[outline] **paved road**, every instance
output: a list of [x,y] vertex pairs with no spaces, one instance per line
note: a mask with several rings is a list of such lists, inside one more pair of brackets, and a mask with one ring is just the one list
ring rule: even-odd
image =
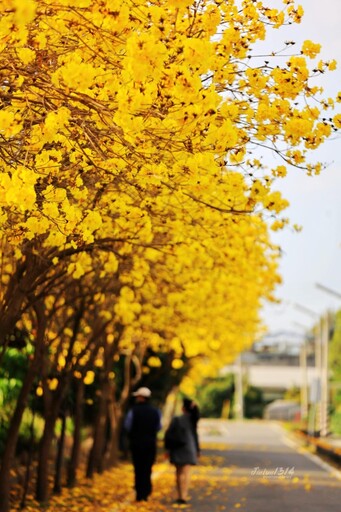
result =
[[238,511],[249,512],[301,512],[306,509],[310,512],[341,512],[341,484],[340,473],[328,466],[294,442],[278,425],[263,421],[249,421],[245,422],[214,420],[201,420],[199,433],[203,449],[200,465],[192,471],[192,496],[190,509],[199,512]]

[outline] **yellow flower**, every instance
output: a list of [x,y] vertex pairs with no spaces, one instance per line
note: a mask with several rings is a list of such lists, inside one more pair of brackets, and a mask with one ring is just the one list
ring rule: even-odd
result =
[[149,367],[160,367],[161,365],[161,361],[158,357],[154,356],[148,358],[147,363]]
[[182,368],[184,364],[182,360],[180,359],[174,359],[172,362],[172,368],[177,369],[178,369]]
[[279,166],[272,170],[272,174],[277,177],[285,177],[287,173],[287,169],[286,167],[282,165],[283,166]]
[[328,65],[328,69],[331,71],[333,71],[337,69],[337,61],[335,60],[331,60],[333,61],[330,61]]
[[36,55],[35,51],[29,48],[21,48],[17,50],[18,55],[21,61],[26,65],[34,61],[36,57]]
[[338,114],[333,117],[333,122],[336,128],[340,129],[341,127],[341,114]]
[[7,109],[2,109],[4,110],[0,110],[0,133],[6,138],[14,137],[16,135],[21,131],[22,127],[21,119],[19,115]]
[[58,386],[59,381],[58,380],[57,378],[53,378],[48,381],[48,385],[50,390],[56,390]]
[[59,68],[52,76],[52,83],[58,87],[61,83],[71,89],[76,89],[77,91],[84,92],[90,88],[94,83],[96,77],[101,74],[101,70],[94,67],[89,63],[80,62],[76,61],[67,63]]
[[320,44],[316,44],[309,40],[305,40],[302,46],[301,50],[302,54],[307,56],[310,58],[314,58],[319,54],[321,49],[321,45]]
[[87,371],[87,372],[83,380],[83,381],[85,385],[89,385],[93,383],[94,382],[95,374],[93,371]]
[[35,0],[24,0],[26,1],[18,0],[13,0],[13,4],[15,13],[15,22],[19,25],[25,25],[33,21],[35,16],[36,12],[37,5]]

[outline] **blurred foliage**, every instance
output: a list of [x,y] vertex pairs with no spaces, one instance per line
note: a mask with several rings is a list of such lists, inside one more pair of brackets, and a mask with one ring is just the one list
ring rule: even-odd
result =
[[202,417],[218,418],[221,417],[224,403],[227,400],[233,401],[234,391],[234,379],[233,374],[229,374],[226,376],[207,380],[197,391],[197,399],[201,412]]
[[[28,361],[32,351],[31,345],[27,342],[27,338],[25,337],[25,343],[17,344],[18,338],[23,342],[23,338],[19,336],[19,332],[17,329],[11,338],[14,344],[5,350],[0,367],[0,453],[2,452],[7,432],[9,421],[13,413],[16,403],[28,365]],[[24,433],[25,427],[22,428]],[[20,346],[17,349],[16,345]]]
[[[223,417],[223,409],[227,402],[229,402],[229,418],[233,417],[234,392],[235,392],[234,378],[233,374],[228,374],[227,376],[208,380],[197,390],[197,398],[201,411],[201,417],[218,418]],[[247,385],[244,395],[244,416],[247,418],[262,418],[265,404],[262,390],[254,386]]]
[[[337,383],[341,381],[341,309],[335,315],[333,330],[329,348],[329,360],[332,382]],[[341,435],[341,390],[338,390],[332,394],[332,399],[329,428],[332,433],[337,435]]]
[[329,350],[329,359],[330,367],[332,374],[332,379],[336,381],[341,381],[341,311],[338,311],[335,316],[335,321],[332,338],[331,338]]
[[338,409],[333,412],[330,418],[330,430],[333,434],[340,435],[341,435],[341,407],[338,408]]
[[263,397],[263,393],[261,389],[257,387],[253,386],[248,386],[248,387],[244,395],[244,414],[245,418],[262,418],[265,404]]
[[299,387],[295,386],[294,386],[285,391],[283,398],[286,400],[290,400],[300,402],[301,398],[301,391]]
[[33,415],[32,410],[26,409],[24,413],[20,428],[20,430],[17,447],[17,453],[21,453],[23,451],[29,451],[30,447],[36,449],[38,445],[39,440],[42,435],[44,427],[44,419],[39,415],[35,414],[33,419]]

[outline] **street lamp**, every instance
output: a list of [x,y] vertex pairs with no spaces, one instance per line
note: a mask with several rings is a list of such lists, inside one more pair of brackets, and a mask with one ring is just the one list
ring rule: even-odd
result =
[[315,366],[317,370],[318,373],[320,373],[321,365],[321,336],[320,318],[320,314],[319,314],[307,307],[300,304],[294,303],[294,306],[301,311],[306,314],[310,316],[316,320],[318,320],[318,330],[316,334],[315,335]]
[[325,286],[319,283],[316,283],[316,287],[324,291],[329,294],[334,296],[340,299],[341,299],[341,293],[340,293]]
[[243,380],[243,373],[242,356],[241,352],[238,356],[237,361],[235,377],[235,389],[236,403],[235,407],[236,411],[236,415],[238,419],[244,419],[244,411]]
[[316,420],[319,426],[317,430],[321,431],[326,422],[327,407],[323,403],[322,395],[321,391],[323,378],[322,375],[322,347],[323,341],[322,334],[323,336],[322,320],[319,314],[307,307],[300,304],[294,303],[295,308],[315,319],[317,326],[317,330],[315,330],[315,363],[316,377],[313,382],[310,389],[310,398],[311,408],[309,416],[309,431],[315,435],[316,430],[315,427]]
[[[322,335],[321,339],[322,341],[321,368],[322,390],[321,389],[322,397],[321,396],[322,411],[323,413],[321,419],[321,436],[326,436],[328,433],[328,410],[329,388],[329,366],[328,362],[329,356],[329,316],[327,311],[322,320]],[[338,292],[316,282],[316,286],[325,292],[338,298],[341,298],[341,293]]]
[[305,332],[302,343],[300,348],[299,359],[300,368],[302,373],[300,391],[301,420],[305,420],[308,416],[308,389],[307,366],[307,339],[306,337],[307,327],[297,322],[293,322],[298,326],[302,328]]
[[318,329],[315,333],[315,366],[318,374],[320,373],[321,367],[321,336],[322,338],[321,329],[321,321],[320,323],[321,315],[307,307],[300,304],[294,303],[295,308],[315,319],[317,322]]
[[297,309],[298,309],[314,318],[320,317],[318,316],[320,315],[311,309],[307,307],[297,303],[293,303],[294,307]]

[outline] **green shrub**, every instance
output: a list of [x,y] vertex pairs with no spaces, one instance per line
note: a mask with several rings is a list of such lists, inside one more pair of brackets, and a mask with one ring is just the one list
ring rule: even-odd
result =
[[246,393],[244,395],[244,416],[247,418],[262,418],[265,405],[263,398],[263,393],[261,389],[254,386],[248,386]]
[[41,416],[35,415],[33,423],[33,434],[32,431],[32,415],[33,417],[32,410],[26,409],[23,416],[20,428],[18,441],[17,448],[17,453],[28,450],[32,443],[34,447],[36,447],[42,435],[44,427],[44,421]]
[[337,408],[332,414],[330,418],[330,430],[333,434],[340,435],[341,435],[341,409]]
[[207,381],[207,382],[202,385],[198,391],[197,399],[198,401],[202,417],[219,418],[222,414],[223,406],[226,400],[230,400],[232,403],[234,392],[234,380],[232,374],[225,377]]

